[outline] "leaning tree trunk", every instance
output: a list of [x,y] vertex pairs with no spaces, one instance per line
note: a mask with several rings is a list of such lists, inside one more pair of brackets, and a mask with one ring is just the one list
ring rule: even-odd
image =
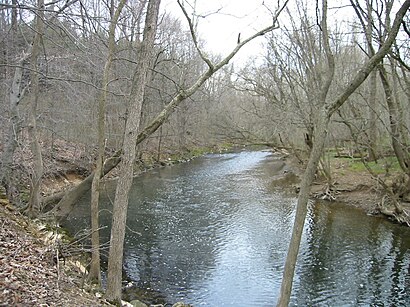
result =
[[107,288],[106,295],[107,299],[111,301],[120,302],[121,298],[122,280],[123,243],[124,241],[128,201],[128,197],[132,182],[133,176],[133,169],[136,152],[136,138],[141,117],[141,111],[147,79],[147,74],[153,53],[156,30],[160,4],[161,0],[150,0],[148,3],[143,39],[137,61],[139,65],[134,81],[133,90],[131,94],[131,100],[129,104],[129,116],[125,128],[123,144],[123,155],[119,167],[120,168],[113,208],[113,216],[111,232],[110,245],[108,264]]
[[305,221],[307,213],[307,208],[310,192],[310,187],[315,177],[316,170],[322,154],[327,134],[327,130],[330,117],[329,118],[323,109],[320,115],[319,120],[315,127],[315,138],[307,166],[302,179],[297,205],[295,218],[292,233],[285,264],[282,281],[279,300],[276,306],[288,306],[291,293],[295,268]]
[[377,65],[389,51],[396,37],[404,17],[410,6],[410,0],[406,0],[400,8],[396,15],[393,25],[386,40],[375,55],[368,60],[357,73],[353,79],[337,98],[336,100],[329,102],[324,105],[319,113],[320,117],[317,123],[317,130],[314,141],[313,146],[316,150],[309,156],[308,166],[303,177],[300,193],[298,200],[294,225],[285,265],[279,299],[276,306],[284,307],[289,305],[296,262],[307,211],[307,206],[310,189],[311,184],[314,178],[313,174],[316,170],[327,133],[328,124],[333,113],[341,107],[355,90],[359,87]]
[[327,130],[330,118],[326,108],[326,99],[334,76],[335,66],[334,57],[330,48],[329,37],[327,26],[327,1],[323,0],[322,17],[320,26],[322,31],[323,45],[328,67],[320,93],[319,97],[322,108],[318,114],[313,118],[315,119],[313,132],[312,145],[310,153],[309,161],[302,180],[300,192],[298,199],[296,212],[292,234],[284,269],[283,277],[281,286],[280,295],[277,306],[286,306],[289,304],[295,268],[301,240],[305,220],[307,212],[307,207],[310,191],[310,187],[314,179],[320,159],[322,155],[327,134]]

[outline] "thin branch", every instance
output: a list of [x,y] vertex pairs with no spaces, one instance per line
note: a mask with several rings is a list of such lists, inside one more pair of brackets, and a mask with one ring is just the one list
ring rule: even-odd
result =
[[[81,83],[92,87],[100,91],[104,89],[90,82],[83,80],[77,79],[73,79],[57,77],[50,76],[46,74],[39,70],[19,65],[7,64],[0,64],[0,67],[4,67],[19,68],[29,71],[34,72],[47,79],[48,80],[61,81],[75,83]],[[115,96],[119,96],[120,97],[124,96],[124,94],[114,93],[116,92],[106,91],[109,93]],[[109,84],[110,83],[120,80],[118,78],[116,79],[110,80]]]
[[286,6],[289,1],[290,0],[286,0],[284,4],[279,8],[278,9],[273,17],[272,25],[265,28],[257,32],[244,40],[238,44],[236,46],[231,52],[231,53],[226,56],[222,61],[215,65],[215,70],[219,69],[228,63],[236,54],[242,47],[254,39],[260,36],[262,36],[274,30],[279,28],[277,21],[279,16]]
[[202,51],[199,46],[197,37],[195,32],[193,23],[191,18],[189,17],[187,12],[185,8],[181,3],[180,0],[177,0],[177,2],[181,9],[184,15],[188,22],[193,42],[197,51],[201,58],[208,66],[211,71],[212,69],[213,71],[214,67],[212,63],[209,59],[209,58],[205,56],[205,55]]

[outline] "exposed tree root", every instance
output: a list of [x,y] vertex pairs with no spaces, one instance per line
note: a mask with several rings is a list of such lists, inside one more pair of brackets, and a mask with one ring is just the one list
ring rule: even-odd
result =
[[409,209],[404,208],[401,202],[396,199],[396,198],[387,194],[385,195],[384,195],[379,205],[380,211],[383,214],[389,217],[402,224],[405,224],[410,227],[410,213]]
[[323,188],[322,191],[320,191],[314,194],[314,197],[318,199],[326,200],[331,201],[336,201],[338,193],[339,195],[340,193],[337,189],[334,184],[327,183]]

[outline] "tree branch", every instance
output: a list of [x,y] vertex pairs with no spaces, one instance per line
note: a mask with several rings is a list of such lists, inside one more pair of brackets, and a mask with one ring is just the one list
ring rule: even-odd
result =
[[345,89],[342,93],[337,99],[333,101],[328,103],[326,107],[326,113],[330,116],[336,111],[361,84],[368,76],[370,73],[389,51],[391,47],[394,42],[401,25],[402,21],[410,6],[410,0],[406,0],[401,7],[397,13],[390,31],[384,43],[375,55],[370,58],[362,67],[357,73],[353,80],[347,85]]

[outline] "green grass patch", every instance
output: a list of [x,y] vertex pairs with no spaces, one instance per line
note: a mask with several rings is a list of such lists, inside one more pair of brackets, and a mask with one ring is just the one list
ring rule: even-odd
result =
[[[390,157],[385,157],[380,159],[376,162],[374,161],[366,163],[375,174],[383,174],[387,172],[395,172],[400,171],[400,167],[396,157],[394,156],[388,156]],[[366,166],[362,163],[361,159],[354,159],[342,158],[340,159],[351,160],[349,161],[345,161],[349,164],[349,169],[355,171],[360,172],[367,171]]]
[[193,157],[196,157],[201,156],[211,151],[212,150],[208,147],[194,147],[189,150],[189,155]]

